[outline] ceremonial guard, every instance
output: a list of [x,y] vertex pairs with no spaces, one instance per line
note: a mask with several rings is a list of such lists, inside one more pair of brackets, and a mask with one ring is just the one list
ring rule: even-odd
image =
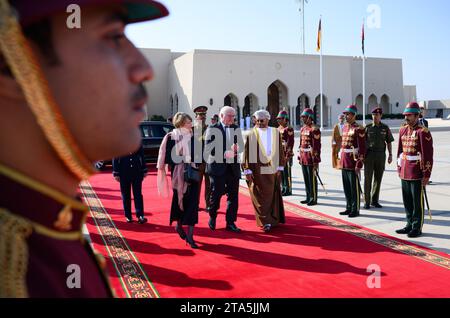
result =
[[294,145],[294,130],[289,124],[289,114],[285,111],[281,111],[278,115],[277,120],[279,125],[278,129],[281,135],[282,139],[282,144],[284,153],[285,161],[284,171],[282,173],[282,196],[288,196],[292,195],[292,170],[294,151],[293,153]]
[[345,124],[345,118],[344,114],[340,114],[338,118],[339,122],[335,125],[333,129],[331,145],[332,145],[332,165],[334,169],[340,169],[339,162],[339,153],[341,148],[342,138],[342,131]]
[[351,218],[359,217],[360,205],[361,186],[360,183],[360,172],[363,167],[363,163],[366,151],[366,144],[365,131],[364,127],[357,124],[355,120],[357,112],[357,107],[354,105],[350,105],[345,108],[344,113],[346,119],[346,123],[343,129],[341,150],[340,153],[340,164],[342,171],[342,176],[343,184],[346,200],[346,210],[339,215],[347,215]]
[[206,162],[203,157],[204,148],[205,144],[205,134],[208,127],[206,123],[207,114],[208,108],[205,106],[199,106],[194,109],[195,116],[194,133],[195,142],[194,149],[195,152],[194,157],[195,162],[199,164],[200,182],[199,181],[200,186],[199,195],[200,196],[201,189],[201,185],[204,178],[205,182],[205,190],[204,194],[205,202],[205,207],[206,211],[208,211],[210,199],[210,181],[209,176],[206,172]]
[[152,68],[146,58],[128,39],[123,30],[128,23],[152,20],[168,15],[167,8],[155,1],[79,1],[82,27],[69,27],[74,15],[68,8],[73,2],[69,0],[47,1],[23,0],[0,0],[0,150],[0,276],[0,298],[107,298],[113,295],[104,271],[106,262],[94,254],[91,245],[83,236],[82,229],[89,211],[78,194],[80,182],[95,174],[94,165],[96,161],[108,159],[135,151],[141,143],[139,124],[144,118],[147,96],[143,83],[153,78]]
[[[381,118],[383,113],[381,107],[377,107],[372,110],[373,123],[367,125],[366,128],[367,151],[364,164],[364,173],[365,177],[364,184],[365,203],[364,208],[369,210],[371,206],[378,208],[383,208],[379,203],[379,198],[382,180],[385,169],[386,155],[386,146],[388,149],[389,154],[388,159],[388,163],[391,164],[393,159],[392,156],[392,144],[394,138],[388,125],[381,122]],[[373,181],[373,188],[372,185],[372,179]]]
[[400,130],[399,137],[399,143],[397,156],[398,160],[398,172],[401,180],[403,201],[405,207],[407,224],[405,228],[395,231],[399,234],[406,234],[411,238],[419,237],[422,233],[422,229],[424,220],[424,195],[431,175],[433,164],[433,141],[430,131],[425,127],[418,123],[419,119],[420,109],[418,103],[409,103],[404,112],[406,123]]
[[306,199],[300,203],[310,206],[317,205],[318,195],[318,191],[317,176],[319,165],[321,161],[321,133],[319,127],[313,125],[314,112],[311,108],[306,108],[301,115],[304,125],[301,129],[300,133],[301,143],[299,149],[299,153],[298,160],[302,167],[306,193]]

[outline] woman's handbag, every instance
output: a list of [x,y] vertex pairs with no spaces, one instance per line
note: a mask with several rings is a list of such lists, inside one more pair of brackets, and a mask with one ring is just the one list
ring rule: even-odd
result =
[[190,164],[185,164],[184,175],[185,182],[192,183],[196,183],[200,182],[200,175],[199,170],[191,166],[193,165]]

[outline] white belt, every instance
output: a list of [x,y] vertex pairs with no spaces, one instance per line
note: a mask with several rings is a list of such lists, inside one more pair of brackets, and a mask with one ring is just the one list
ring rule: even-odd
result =
[[418,155],[414,156],[410,156],[406,155],[405,158],[406,156],[406,160],[410,161],[414,161],[421,160],[421,156]]
[[342,149],[342,152],[347,153],[353,153],[353,152],[357,153],[359,149],[360,148],[356,148],[354,149]]
[[312,152],[312,148],[308,148],[304,149],[306,148],[301,148],[300,151],[303,152],[307,152],[305,153]]

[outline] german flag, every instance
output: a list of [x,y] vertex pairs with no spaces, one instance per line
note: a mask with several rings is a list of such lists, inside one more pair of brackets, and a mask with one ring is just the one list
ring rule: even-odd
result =
[[322,34],[321,19],[320,19],[318,31],[317,47],[316,50],[318,52],[320,52],[321,48],[322,36]]

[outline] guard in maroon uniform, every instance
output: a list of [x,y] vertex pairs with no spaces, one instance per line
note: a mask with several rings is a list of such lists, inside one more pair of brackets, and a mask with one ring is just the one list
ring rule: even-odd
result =
[[286,164],[282,173],[282,196],[288,196],[292,195],[292,169],[294,152],[293,151],[295,141],[294,138],[294,130],[289,124],[289,116],[287,111],[280,111],[277,117],[277,121],[279,125],[278,129],[281,135],[284,154]]
[[127,23],[156,19],[167,15],[168,11],[161,3],[148,0],[69,0],[47,1],[25,0],[0,0],[0,150],[0,265],[0,297],[77,297],[111,297],[112,293],[103,271],[105,263],[96,257],[81,231],[89,210],[77,195],[79,183],[94,174],[94,162],[120,156],[138,149],[141,142],[139,123],[144,119],[147,96],[143,83],[152,79],[153,73],[148,61],[126,37],[124,30]]
[[395,231],[399,234],[406,234],[411,238],[419,237],[422,233],[422,229],[424,221],[424,191],[429,182],[433,165],[433,142],[431,134],[428,128],[419,124],[420,106],[416,103],[409,103],[404,112],[406,123],[400,130],[399,137],[399,143],[397,156],[398,160],[398,171],[402,185],[403,202],[405,207],[407,223],[405,228]]
[[311,108],[306,108],[301,115],[304,125],[302,128],[300,133],[301,141],[298,158],[301,165],[304,179],[306,194],[306,199],[300,203],[310,206],[317,205],[318,188],[317,179],[317,173],[321,159],[321,133],[319,127],[313,125],[314,112]]
[[354,105],[350,105],[345,108],[344,113],[346,119],[346,123],[343,129],[342,136],[342,141],[340,153],[340,166],[342,170],[342,176],[343,184],[346,200],[346,211],[339,213],[342,215],[347,215],[351,218],[358,217],[360,209],[360,197],[361,191],[360,176],[360,172],[363,167],[363,163],[366,151],[365,128],[355,122],[357,111],[357,107]]

